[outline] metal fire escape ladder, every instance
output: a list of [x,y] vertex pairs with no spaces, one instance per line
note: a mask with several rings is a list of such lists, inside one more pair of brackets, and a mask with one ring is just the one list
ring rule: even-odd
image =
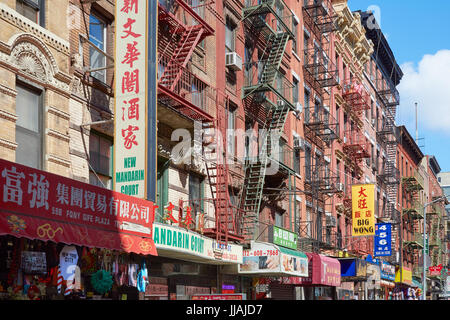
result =
[[180,78],[182,74],[182,68],[185,68],[190,59],[195,48],[201,40],[204,30],[201,26],[192,26],[194,27],[186,28],[184,32],[172,58],[169,62],[160,80],[160,84],[161,84],[173,91]]
[[[216,117],[213,122],[207,123],[203,123],[203,148],[205,156],[205,165],[210,187],[212,200],[215,208],[215,228],[207,230],[206,232],[215,235],[218,242],[225,243],[229,240],[230,233],[236,233],[233,213],[230,207],[231,203],[228,187],[228,176],[227,151],[227,140],[225,135],[226,129],[226,121],[228,109],[228,97],[221,97],[217,91],[216,102]],[[207,154],[211,157],[206,158]]]
[[263,140],[262,146],[256,161],[249,161],[246,165],[246,176],[244,186],[243,198],[241,200],[241,206],[245,212],[242,223],[242,234],[246,240],[252,240],[258,220],[267,167],[269,160],[272,155],[272,137],[279,137],[284,127],[290,108],[284,104],[280,103],[280,105],[271,113],[271,117],[267,124],[265,134],[262,138]]
[[[293,33],[284,20],[284,18],[292,20],[292,16],[282,18],[282,11],[289,10],[282,0],[248,0],[246,8],[243,9],[243,16],[248,29],[265,35],[263,38],[265,47],[262,61],[258,61],[259,71],[256,84],[251,81],[243,89],[243,99],[248,101],[251,97],[256,103],[269,105],[268,118],[260,119],[264,124],[264,133],[260,138],[261,147],[258,156],[254,159],[250,158],[245,161],[245,178],[239,206],[244,211],[241,220],[241,228],[245,241],[249,241],[253,239],[258,220],[261,205],[267,166],[272,156],[272,143],[273,137],[279,137],[284,127],[289,111],[295,109],[292,103],[286,95],[283,84],[284,79],[279,69],[289,40],[293,38]],[[278,31],[274,31],[268,23],[268,19],[273,15],[274,19],[270,22],[276,21]]]

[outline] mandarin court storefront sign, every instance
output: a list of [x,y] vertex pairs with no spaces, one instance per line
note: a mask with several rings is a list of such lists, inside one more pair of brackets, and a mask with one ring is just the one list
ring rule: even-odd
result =
[[151,202],[67,178],[0,159],[0,235],[9,234],[30,239],[34,239],[103,248],[143,254],[157,254],[152,235],[155,210],[156,206]]
[[151,73],[156,73],[154,66],[154,54],[156,50],[156,29],[154,12],[150,12],[149,4],[153,11],[155,1],[141,0],[130,1],[126,0],[116,0],[115,31],[115,78],[114,157],[114,190],[128,195],[155,200],[154,182],[147,184],[147,179],[154,180],[156,169],[156,156],[149,149],[155,148],[155,128],[156,90],[154,86],[156,74],[152,78]]
[[226,245],[219,244],[214,240],[192,231],[179,227],[161,223],[153,223],[153,237],[155,245],[158,251],[159,255],[167,257],[172,257],[189,261],[198,262],[209,262],[219,264],[240,264],[243,260],[243,246],[230,243]]

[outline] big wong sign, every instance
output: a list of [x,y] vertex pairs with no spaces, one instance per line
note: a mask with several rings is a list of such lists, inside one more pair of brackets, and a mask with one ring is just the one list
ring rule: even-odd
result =
[[156,255],[156,249],[152,238],[154,214],[157,207],[151,202],[49,173],[0,159],[0,234],[10,234],[31,239],[35,239],[96,247],[100,247],[131,252]]
[[116,0],[115,31],[115,104],[114,183],[114,190],[126,194],[155,201],[156,193],[156,155],[155,151],[156,141],[156,69],[155,65],[156,57],[156,1],[140,0]]
[[352,236],[368,236],[375,235],[375,220],[374,216],[375,212],[375,203],[374,199],[375,195],[375,184],[362,184],[360,185],[352,185]]

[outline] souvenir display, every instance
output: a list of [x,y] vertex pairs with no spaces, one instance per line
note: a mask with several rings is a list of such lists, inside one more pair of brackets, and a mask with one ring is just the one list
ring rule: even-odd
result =
[[122,299],[126,297],[138,297],[138,292],[144,292],[148,281],[147,265],[145,259],[140,255],[99,248],[91,248],[72,245],[58,244],[8,236],[2,236],[2,259],[3,263],[0,267],[0,299],[17,300],[52,300],[75,299]]

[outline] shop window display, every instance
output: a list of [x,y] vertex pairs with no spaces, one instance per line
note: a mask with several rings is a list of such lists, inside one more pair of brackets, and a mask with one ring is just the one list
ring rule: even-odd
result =
[[84,247],[72,245],[13,237],[14,236],[0,236],[0,299],[7,300],[72,300],[76,299],[111,300],[134,300],[143,299],[148,280],[147,267],[149,263],[146,256],[105,249]]

